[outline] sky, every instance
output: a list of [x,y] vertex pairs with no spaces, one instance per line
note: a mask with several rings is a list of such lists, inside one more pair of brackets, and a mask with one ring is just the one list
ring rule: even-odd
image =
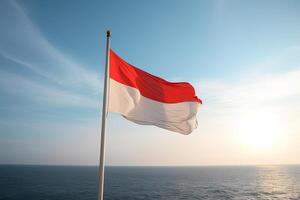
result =
[[118,1],[76,1],[0,0],[0,164],[97,165],[99,159],[100,129],[104,66],[105,62],[106,30],[111,30],[111,47],[117,54],[130,63],[150,73],[171,81],[186,81],[192,83],[203,102],[197,117],[199,126],[191,135],[185,136],[152,126],[141,126],[128,121],[117,114],[110,113],[108,118],[106,148],[106,165],[239,165],[300,164],[300,155],[300,1],[294,0],[251,0],[246,1],[222,0],[203,1],[199,0],[164,0],[142,1],[138,0]]

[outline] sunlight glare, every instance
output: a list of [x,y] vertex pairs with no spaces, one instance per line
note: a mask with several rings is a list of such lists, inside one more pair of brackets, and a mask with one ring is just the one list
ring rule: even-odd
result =
[[282,128],[280,120],[276,117],[276,113],[267,113],[259,112],[257,113],[251,113],[241,117],[236,120],[236,129],[240,143],[245,147],[249,148],[253,150],[265,150],[272,149],[276,147],[280,140],[280,135]]

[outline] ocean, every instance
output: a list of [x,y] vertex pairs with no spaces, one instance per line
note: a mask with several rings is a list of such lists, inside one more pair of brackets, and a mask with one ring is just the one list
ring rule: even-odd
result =
[[[284,166],[235,166],[213,167],[106,167],[105,188],[105,200],[148,200],[152,199],[175,200],[184,199],[219,200],[261,200],[272,200],[276,199],[285,200],[300,200],[300,165]],[[0,165],[0,200],[96,200],[98,167],[85,166],[50,166]]]

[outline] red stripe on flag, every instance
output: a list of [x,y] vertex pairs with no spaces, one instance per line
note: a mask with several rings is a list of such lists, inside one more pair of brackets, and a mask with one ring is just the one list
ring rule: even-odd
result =
[[190,101],[191,102],[197,102],[202,103],[200,99],[196,96],[195,91],[192,85],[188,83],[184,82],[169,82],[163,79],[159,78],[139,69],[128,63],[121,58],[115,53],[110,49],[110,78],[111,78],[118,82],[128,86],[133,87],[139,90],[142,96],[146,97],[153,100],[165,103],[177,103]]

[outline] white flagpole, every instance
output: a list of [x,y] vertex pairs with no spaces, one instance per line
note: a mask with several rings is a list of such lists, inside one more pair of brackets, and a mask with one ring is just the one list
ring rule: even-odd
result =
[[104,198],[104,172],[105,152],[105,138],[106,122],[107,112],[108,114],[107,107],[108,97],[109,77],[109,60],[110,40],[110,31],[107,31],[107,35],[106,54],[105,75],[104,84],[103,103],[102,112],[102,118],[101,137],[100,155],[99,168],[99,175],[98,194],[98,200],[103,200]]

